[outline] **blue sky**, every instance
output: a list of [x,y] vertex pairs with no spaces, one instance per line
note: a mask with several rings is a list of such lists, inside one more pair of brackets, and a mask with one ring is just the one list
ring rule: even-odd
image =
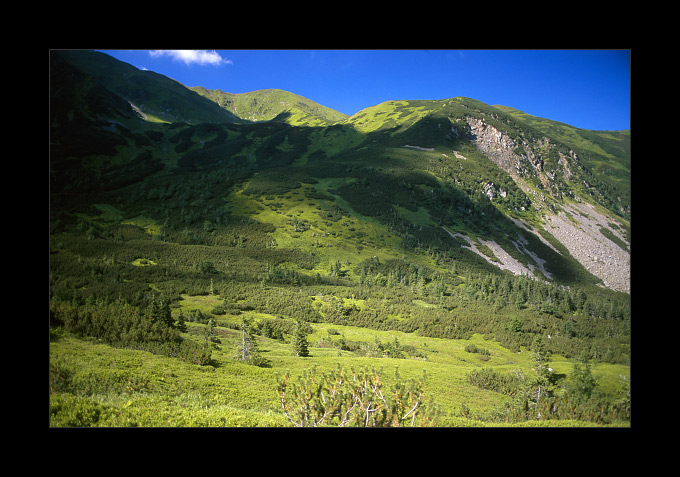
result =
[[559,121],[584,129],[605,130],[630,129],[631,67],[629,50],[99,50],[139,68],[151,70],[176,80],[187,86],[200,86],[232,93],[241,93],[270,88],[286,90],[351,116],[362,109],[390,100],[443,99],[459,96],[469,97],[489,104],[510,106],[532,115]]

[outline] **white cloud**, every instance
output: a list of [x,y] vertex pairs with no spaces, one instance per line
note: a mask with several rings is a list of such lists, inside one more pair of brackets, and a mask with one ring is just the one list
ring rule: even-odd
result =
[[174,60],[183,62],[187,65],[195,64],[204,65],[210,65],[233,64],[231,60],[223,59],[216,51],[200,50],[152,50],[149,52],[152,57],[168,56]]

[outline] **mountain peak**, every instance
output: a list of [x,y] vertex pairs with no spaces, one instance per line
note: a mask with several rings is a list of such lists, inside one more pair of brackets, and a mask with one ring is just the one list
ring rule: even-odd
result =
[[244,120],[253,121],[265,121],[277,119],[292,125],[317,126],[325,126],[333,124],[346,118],[348,116],[293,93],[278,89],[265,89],[236,94],[214,89],[209,90],[202,87],[192,87],[190,89],[211,100],[224,109]]

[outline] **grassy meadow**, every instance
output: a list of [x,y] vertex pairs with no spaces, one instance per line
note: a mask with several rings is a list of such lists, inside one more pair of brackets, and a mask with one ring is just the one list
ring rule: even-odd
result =
[[[313,330],[308,336],[310,356],[295,357],[289,334],[278,340],[257,336],[260,353],[268,361],[265,367],[249,365],[234,359],[241,334],[236,328],[244,316],[254,321],[276,317],[250,310],[241,316],[221,315],[214,330],[218,339],[212,345],[212,359],[210,365],[202,366],[143,351],[116,348],[90,340],[79,339],[64,331],[55,332],[50,345],[51,387],[54,391],[50,401],[51,425],[71,427],[287,427],[291,425],[283,415],[276,388],[277,378],[289,371],[293,379],[314,367],[319,371],[330,371],[339,365],[344,369],[374,368],[381,371],[385,389],[393,384],[396,368],[402,379],[417,378],[426,373],[425,402],[436,405],[440,411],[437,425],[441,427],[566,426],[596,426],[593,422],[566,420],[534,420],[517,423],[505,423],[500,416],[512,398],[501,393],[476,387],[468,382],[467,375],[471,370],[491,368],[499,372],[532,374],[533,360],[530,350],[511,351],[477,334],[466,340],[441,339],[394,331],[383,331],[324,323],[310,324]],[[630,371],[628,366],[600,363],[593,365],[593,373],[599,384],[613,394],[621,394]],[[365,352],[342,350],[338,344],[341,338],[353,345],[397,342],[413,355],[405,358],[367,356]],[[207,314],[221,302],[221,296],[184,296],[172,313],[176,316],[199,310]],[[554,373],[567,375],[573,369],[570,360],[554,355],[549,363]],[[188,322],[185,337],[199,341],[208,325]],[[489,352],[484,354],[467,351],[472,344]],[[628,426],[626,421],[607,425]]]

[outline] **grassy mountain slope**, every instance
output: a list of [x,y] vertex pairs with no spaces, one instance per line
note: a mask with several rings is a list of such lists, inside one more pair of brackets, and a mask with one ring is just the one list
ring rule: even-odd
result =
[[346,118],[346,115],[316,103],[298,95],[285,91],[273,89],[262,90],[239,94],[234,94],[216,90],[208,90],[200,86],[188,88],[213,101],[221,107],[239,117],[245,120],[252,121],[275,120],[282,121],[292,125],[313,126],[326,126]]
[[[256,121],[158,121],[135,110],[121,93],[129,67],[71,52],[51,67],[50,252],[52,423],[61,425],[286,425],[276,398],[276,374],[291,370],[294,375],[314,365],[322,368],[398,365],[405,379],[428,370],[428,397],[443,406],[442,425],[482,425],[526,422],[514,406],[519,395],[481,385],[468,374],[486,368],[505,375],[531,376],[533,340],[542,338],[551,353],[556,400],[576,358],[585,352],[593,364],[602,399],[618,410],[560,422],[622,425],[618,405],[625,400],[625,385],[618,376],[629,376],[630,296],[615,289],[600,267],[607,264],[581,257],[563,232],[592,241],[629,255],[629,223],[617,197],[626,184],[598,188],[598,173],[580,157],[601,154],[564,141],[519,116],[465,97],[433,101],[389,101],[328,124],[281,121],[283,113],[302,119],[293,109],[267,109],[287,95],[274,91],[258,98],[261,114]],[[243,318],[254,324],[267,366],[258,367],[234,360]],[[311,358],[297,358],[291,353],[296,320],[302,320],[310,344]],[[188,328],[176,336],[145,317],[158,315],[159,298],[173,323],[182,318]],[[608,161],[618,161],[620,150],[599,143]],[[106,82],[95,72],[109,66]],[[489,352],[477,354],[471,344]]]
[[206,99],[174,80],[151,71],[143,71],[100,52],[90,51],[78,51],[60,50],[50,52],[52,65],[56,62],[65,62],[73,66],[83,75],[130,103],[132,107],[148,120],[167,122],[174,122],[178,121],[190,123],[209,122],[241,122],[235,115],[220,108],[211,101]]

